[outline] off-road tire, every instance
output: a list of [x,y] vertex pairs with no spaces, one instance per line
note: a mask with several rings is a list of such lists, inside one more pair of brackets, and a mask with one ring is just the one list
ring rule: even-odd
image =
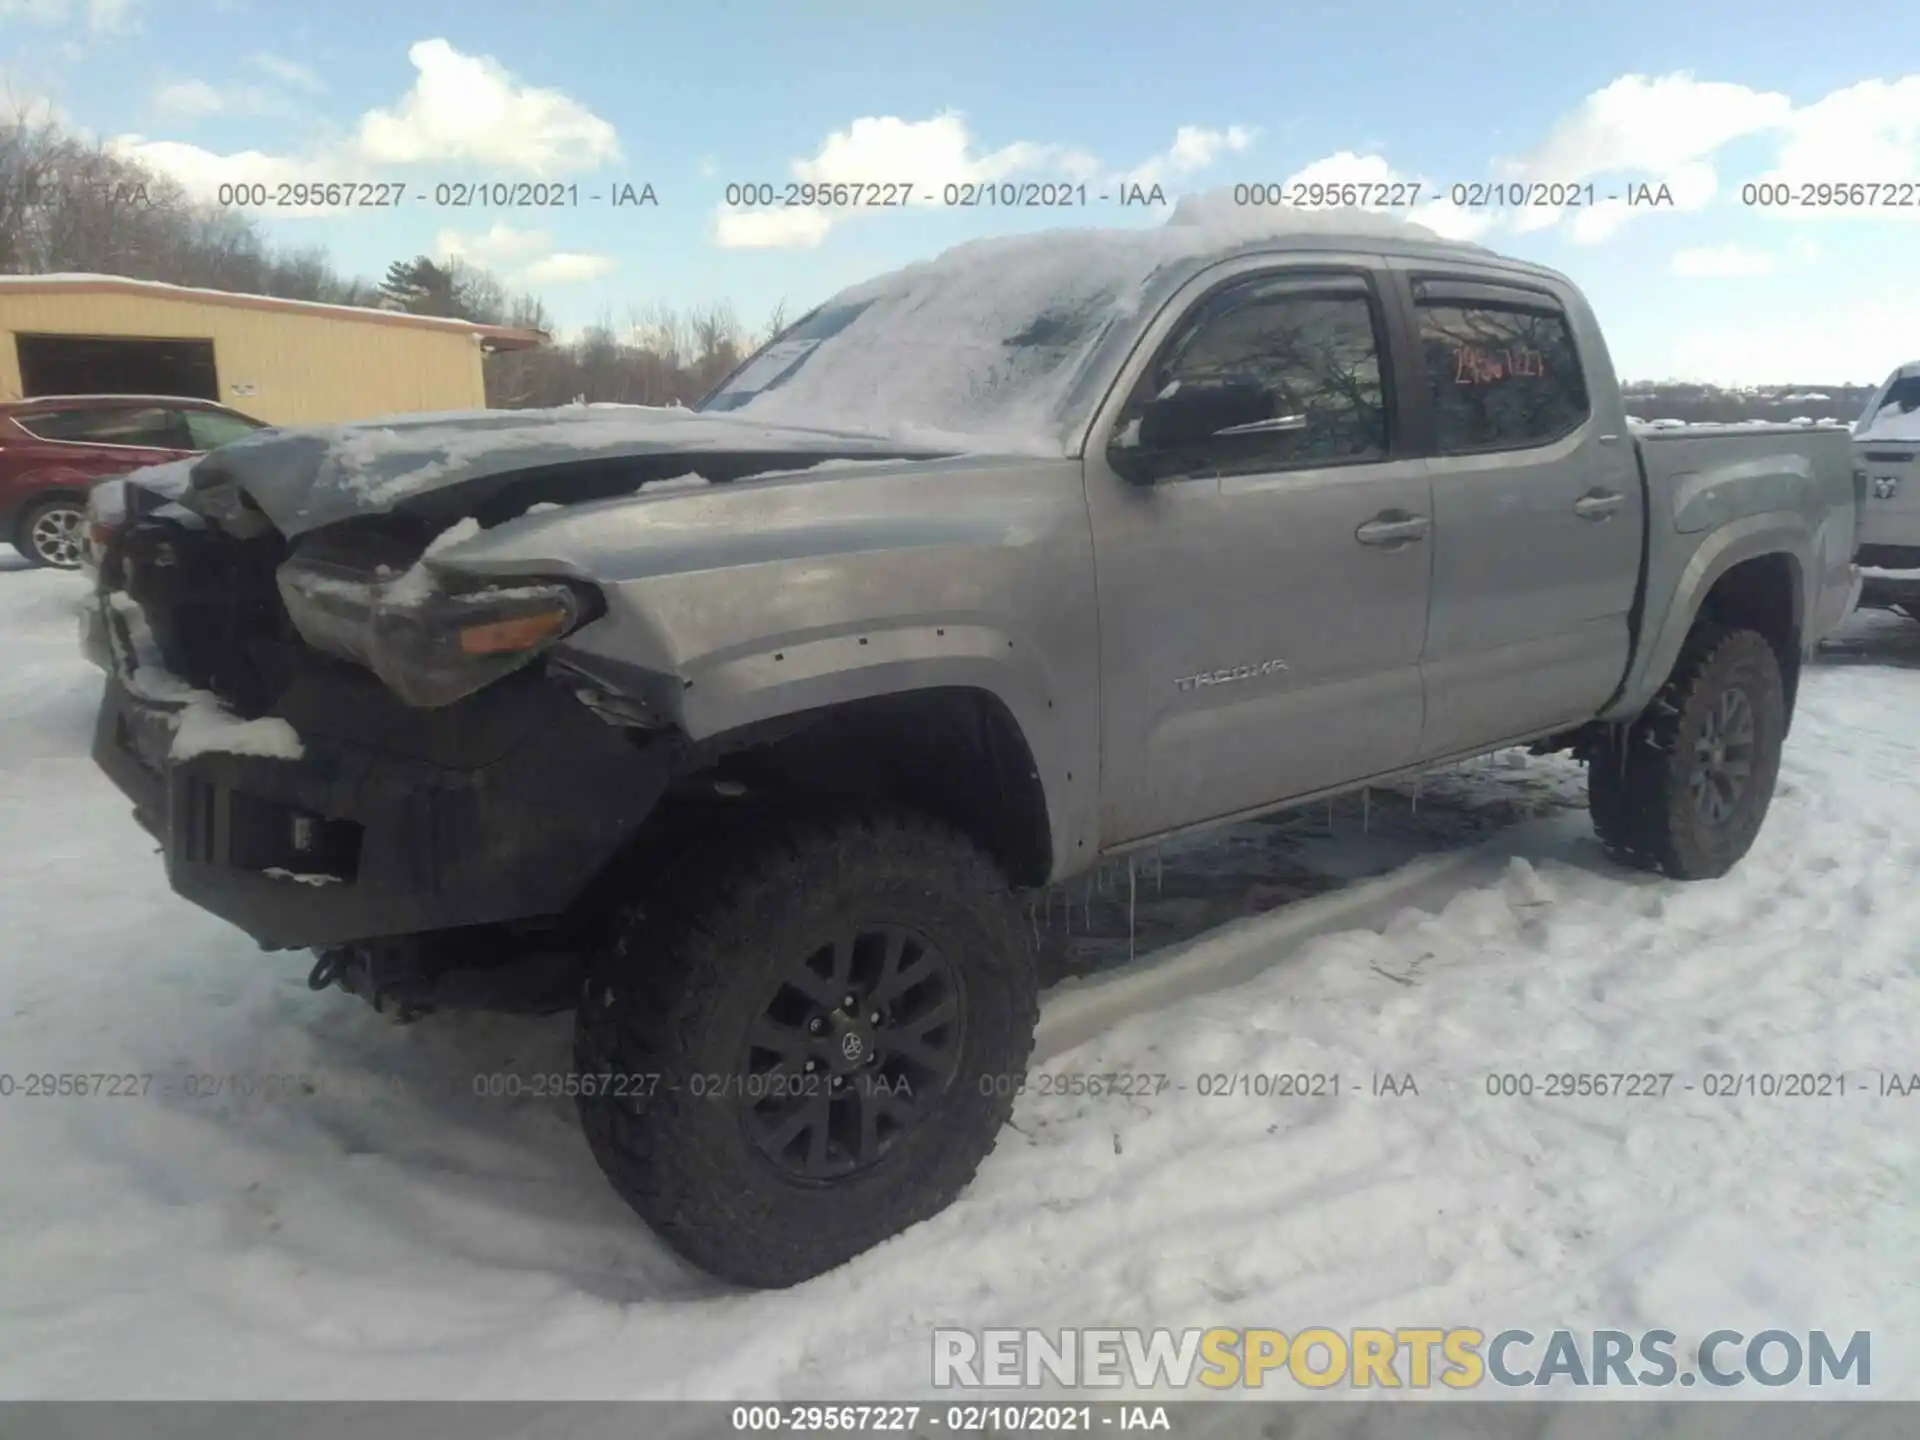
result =
[[85,501],[73,495],[57,495],[29,504],[20,515],[12,541],[19,554],[35,567],[68,570],[77,569],[82,561],[78,550],[68,554],[65,547],[56,553],[41,534],[51,516],[70,512],[75,518],[71,526],[84,527]]
[[[1629,725],[1614,727],[1592,755],[1589,768],[1589,807],[1598,837],[1610,855],[1622,863],[1682,880],[1722,877],[1747,853],[1763,822],[1775,788],[1786,723],[1784,688],[1777,656],[1767,639],[1755,630],[1730,630],[1703,620],[1687,638],[1671,676],[1640,717]],[[1721,823],[1710,823],[1697,812],[1690,783],[1700,762],[1698,745],[1729,690],[1739,690],[1752,715],[1752,736],[1746,785]]]
[[[717,1277],[756,1288],[784,1288],[820,1274],[942,1210],[958,1196],[997,1141],[1028,1063],[1038,1013],[1034,955],[1005,874],[971,840],[927,818],[887,814],[766,822],[746,832],[712,836],[661,872],[617,927],[617,939],[591,968],[576,1021],[575,1063],[583,1085],[578,1108],[592,1153],[619,1194],[682,1256]],[[785,1173],[748,1140],[744,1098],[717,1093],[738,1070],[745,1037],[788,974],[831,937],[870,923],[902,927],[927,938],[960,980],[958,1067],[918,1125],[903,1131],[869,1168],[832,1180],[807,1180]]]

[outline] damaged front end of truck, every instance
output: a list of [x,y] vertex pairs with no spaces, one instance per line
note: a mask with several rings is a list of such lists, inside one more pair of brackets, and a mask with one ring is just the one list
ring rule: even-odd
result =
[[676,699],[691,682],[668,671],[629,670],[570,650],[568,642],[605,613],[596,578],[568,559],[508,577],[461,570],[459,542],[580,504],[629,502],[653,485],[729,480],[845,457],[880,458],[899,449],[855,436],[738,434],[680,412],[586,413],[539,417],[274,433],[216,452],[181,476],[126,481],[123,516],[102,559],[97,601],[112,657],[93,745],[96,762],[133,801],[136,817],[161,843],[172,888],[274,950],[314,948],[313,987],[336,985],[403,1012],[466,1007],[543,1013],[572,1005],[599,915],[595,889],[610,887],[665,794],[711,759],[676,723]]

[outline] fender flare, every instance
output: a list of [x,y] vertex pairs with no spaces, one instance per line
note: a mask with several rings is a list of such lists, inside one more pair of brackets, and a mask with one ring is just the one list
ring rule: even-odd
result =
[[1677,662],[1682,647],[1713,587],[1733,568],[1748,561],[1778,555],[1786,558],[1793,587],[1791,609],[1797,631],[1804,631],[1807,614],[1808,573],[1813,567],[1814,540],[1803,517],[1791,512],[1771,512],[1744,517],[1720,528],[1699,546],[1680,573],[1664,615],[1643,617],[1637,660],[1615,698],[1598,717],[1606,721],[1628,721],[1639,714],[1659,690]]
[[1041,651],[1000,626],[975,618],[940,621],[919,620],[781,640],[758,640],[751,650],[706,657],[684,666],[671,708],[682,731],[696,743],[756,723],[859,701],[942,688],[981,691],[1004,707],[1025,747],[1045,801],[1055,874],[1069,872],[1093,850],[1098,796],[1097,766],[1074,769],[1071,705]]

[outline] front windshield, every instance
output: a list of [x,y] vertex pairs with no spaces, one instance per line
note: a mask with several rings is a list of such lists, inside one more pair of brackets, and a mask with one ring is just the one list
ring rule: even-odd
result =
[[701,408],[776,423],[880,433],[907,439],[981,443],[1058,454],[1071,418],[1062,414],[1076,376],[1124,308],[1118,300],[1138,283],[1141,265],[1087,265],[1072,258],[1085,247],[1052,237],[990,266],[982,256],[959,255],[912,267],[845,292],[804,317],[759,351],[703,402]]

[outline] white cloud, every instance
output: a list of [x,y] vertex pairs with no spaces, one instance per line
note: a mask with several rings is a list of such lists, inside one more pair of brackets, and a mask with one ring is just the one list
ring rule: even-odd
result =
[[[137,0],[87,0],[77,9],[88,30],[97,35],[119,34],[131,28]],[[64,24],[74,16],[76,7],[68,0],[0,0],[0,22],[15,19],[46,25]]]
[[463,54],[442,38],[414,43],[407,56],[419,73],[413,86],[392,109],[373,109],[361,117],[355,144],[357,154],[370,164],[468,163],[548,177],[592,167],[621,158],[615,127],[561,92],[521,84],[493,58]]
[[[1100,160],[1084,150],[1067,145],[1022,141],[982,151],[961,114],[948,111],[918,122],[895,116],[865,116],[827,137],[813,156],[793,161],[788,168],[796,181],[820,184],[911,184],[916,205],[939,206],[948,186],[1000,182],[1018,176],[1069,183],[1091,183],[1101,172]],[[725,248],[810,248],[818,246],[838,221],[863,211],[858,207],[786,207],[762,210],[744,210],[722,206],[715,211],[714,242]],[[1258,133],[1251,127],[1236,125],[1221,129],[1179,126],[1167,151],[1114,178],[1119,183],[1155,184],[1190,175],[1251,146]]]
[[188,79],[161,84],[154,93],[153,104],[159,113],[183,119],[194,119],[216,114],[251,117],[285,116],[295,111],[283,92],[264,85],[238,85],[223,89],[203,80]]
[[[1825,184],[1897,186],[1920,181],[1920,73],[1889,82],[1875,79],[1837,90],[1794,112],[1776,166],[1757,179],[1798,188]],[[1882,218],[1920,219],[1920,209],[1873,203],[1874,197],[1863,191],[1851,197],[1841,193],[1842,204],[1795,205],[1763,208],[1766,215],[1800,219],[1818,219],[1866,212]]]
[[526,267],[518,276],[520,282],[531,285],[560,285],[583,282],[603,277],[617,267],[613,257],[600,254],[577,252],[556,252]]
[[1629,74],[1588,95],[1576,109],[1555,124],[1539,147],[1502,167],[1511,179],[1574,183],[1609,174],[1664,176],[1713,153],[1734,140],[1781,127],[1793,109],[1788,96],[1730,83],[1699,81],[1683,72],[1655,78]]
[[328,87],[316,72],[304,64],[268,52],[260,52],[248,56],[249,63],[286,85],[313,94],[321,93]]
[[488,231],[476,236],[467,236],[451,229],[439,231],[432,254],[441,259],[458,259],[489,268],[497,268],[527,261],[533,257],[551,252],[553,245],[551,233],[541,230],[519,229],[503,222],[496,222]]
[[1920,334],[1920,286],[1895,284],[1848,296],[1834,286],[1813,305],[1798,285],[1771,284],[1741,291],[1741,318],[1738,324],[1665,325],[1658,333],[1666,350],[1650,368],[1660,373],[1733,385],[1756,383],[1879,383],[1894,366],[1914,359],[1913,335]]
[[212,85],[202,80],[185,80],[162,85],[154,93],[154,105],[162,113],[184,117],[196,117],[215,114],[227,107],[223,95]]
[[[858,117],[844,130],[831,133],[812,157],[793,161],[788,168],[796,181],[819,184],[911,184],[918,204],[938,204],[947,185],[1001,181],[1022,172],[1065,181],[1085,181],[1098,172],[1098,161],[1084,152],[1067,147],[1022,141],[981,153],[961,114],[947,111],[928,120],[912,121],[893,116]],[[857,207],[789,207],[748,211],[721,205],[715,213],[713,239],[724,248],[813,248],[822,242],[837,220],[858,212]]]
[[[1361,185],[1375,188],[1366,193],[1379,198],[1381,187],[1422,185],[1421,194],[1433,188],[1397,170],[1380,154],[1341,151],[1315,161],[1290,174],[1281,184],[1281,193],[1292,194],[1297,186],[1328,185]],[[1358,208],[1394,214],[1430,229],[1447,239],[1474,240],[1493,227],[1493,218],[1489,212],[1456,206],[1443,197],[1406,206],[1371,203]]]
[[[441,39],[414,44],[408,54],[421,74],[395,107],[365,112],[353,141],[299,156],[250,151],[222,154],[184,142],[125,135],[112,142],[114,149],[175,179],[196,199],[215,201],[224,183],[298,181],[318,176],[341,181],[370,179],[384,167],[434,160],[546,174],[592,166],[620,154],[613,128],[558,92],[522,86],[491,59],[463,56]],[[156,100],[174,105],[176,113],[284,114],[288,100],[265,86],[245,86],[223,91],[196,80],[163,90]],[[249,61],[291,85],[311,89],[322,82],[296,63],[259,53]],[[340,208],[304,206],[274,212],[276,218],[309,218],[350,213]]]
[[20,83],[14,76],[0,69],[0,97],[4,97],[5,111],[9,118],[27,127],[50,125],[69,130],[77,130],[81,128],[71,113],[49,93]]
[[1234,125],[1222,130],[1191,126],[1179,126],[1172,144],[1166,152],[1150,159],[1119,177],[1124,182],[1149,186],[1182,177],[1210,167],[1225,155],[1242,153],[1251,147],[1259,132],[1253,127]]
[[[1512,217],[1514,233],[1536,232],[1565,222],[1571,241],[1593,245],[1611,238],[1633,219],[1704,208],[1718,192],[1718,176],[1710,158],[1733,141],[1778,131],[1790,121],[1794,106],[1787,95],[1732,83],[1698,80],[1688,72],[1660,76],[1626,75],[1593,92],[1551,127],[1543,142],[1520,158],[1504,161],[1497,167],[1506,179],[1547,184],[1584,185],[1593,181],[1606,198],[1578,207],[1528,206]],[[1642,184],[1669,192],[1671,205],[1633,203],[1626,197]]]
[[498,221],[482,234],[469,236],[453,230],[443,230],[437,235],[432,253],[441,260],[460,260],[499,273],[510,283],[521,286],[539,286],[575,283],[599,278],[617,267],[612,257],[593,253],[554,251],[551,232],[534,229],[520,229]]
[[[1598,244],[1612,238],[1634,217],[1626,200],[1616,197],[1597,200],[1594,204],[1582,206],[1573,211],[1568,230],[1571,239],[1576,243],[1586,245]],[[1556,207],[1535,207],[1538,216],[1529,216],[1531,229],[1550,228],[1565,217],[1565,212]]]
[[[138,135],[122,135],[108,143],[112,151],[175,179],[192,198],[210,202],[216,201],[219,185],[239,182],[272,184],[303,179],[308,170],[304,162],[292,157],[249,151],[221,154],[183,142],[146,139]],[[316,210],[291,210],[274,213],[281,216],[322,213]]]
[[1875,79],[1835,91],[1794,113],[1775,175],[1793,181],[1845,181],[1902,180],[1920,178],[1920,73],[1890,83]]
[[911,182],[919,193],[939,193],[946,184],[998,181],[1019,173],[1045,172],[1045,178],[1079,181],[1092,177],[1099,163],[1083,152],[1059,146],[1020,141],[990,152],[976,153],[974,140],[960,114],[947,112],[925,121],[909,121],[893,116],[858,117],[846,130],[830,134],[812,159],[794,161],[790,170],[799,181],[822,183]]
[[1670,260],[1670,269],[1675,275],[1705,278],[1729,278],[1759,276],[1772,273],[1776,268],[1776,258],[1768,253],[1730,244],[1714,247],[1689,248],[1678,252]]
[[[1658,181],[1634,181],[1623,186],[1624,193],[1564,211],[1554,207],[1529,207],[1529,229],[1540,229],[1569,216],[1568,233],[1572,242],[1589,246],[1611,239],[1626,223],[1637,218],[1697,210],[1705,206],[1718,190],[1718,173],[1710,162],[1696,161],[1683,165]],[[1546,216],[1544,221],[1532,218],[1536,213]]]
[[1497,216],[1488,210],[1457,206],[1445,197],[1417,204],[1405,212],[1405,218],[1433,230],[1443,238],[1460,241],[1478,241],[1495,229],[1499,222]]
[[713,237],[721,248],[762,248],[801,249],[818,247],[832,228],[833,216],[825,209],[814,207],[796,207],[768,210],[741,210],[722,207],[715,215]]

